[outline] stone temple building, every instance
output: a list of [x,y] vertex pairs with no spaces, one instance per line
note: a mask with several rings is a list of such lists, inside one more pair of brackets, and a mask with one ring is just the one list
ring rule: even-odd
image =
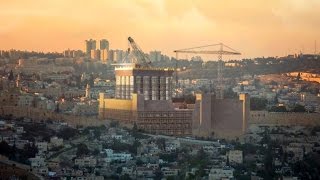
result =
[[235,138],[241,136],[246,130],[249,113],[249,107],[250,103],[248,95],[244,94],[240,95],[239,100],[235,99],[216,99],[213,94],[196,94],[196,103],[186,108],[179,108],[176,104],[172,102],[172,76],[174,71],[170,69],[146,68],[137,66],[134,64],[118,64],[115,68],[116,83],[115,98],[106,97],[105,93],[100,93],[99,102],[99,118],[102,119],[116,120],[122,123],[136,124],[139,129],[152,133],[179,136],[211,136],[225,138]]

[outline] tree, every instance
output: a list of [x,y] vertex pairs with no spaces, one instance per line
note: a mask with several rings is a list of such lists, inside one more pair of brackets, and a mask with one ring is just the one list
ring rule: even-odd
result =
[[117,167],[116,173],[119,174],[123,173],[122,172],[122,167]]
[[275,81],[273,79],[270,83],[270,85],[277,86],[279,84]]
[[237,97],[237,93],[234,92],[231,87],[227,89],[224,91],[224,97],[227,98],[231,98],[232,99]]
[[255,111],[264,110],[265,110],[268,102],[267,99],[263,98],[252,97],[251,99],[250,97],[250,109]]
[[29,145],[31,144],[27,144],[23,147],[25,148],[22,150],[20,158],[21,158],[20,161],[24,163],[27,163],[29,158],[31,158],[35,157],[36,153],[37,155],[38,150],[36,146],[34,145],[36,144]]
[[157,140],[156,138],[156,143],[159,148],[163,150],[165,149],[165,139],[163,138],[158,138]]
[[296,105],[295,105],[292,111],[293,112],[306,112],[306,110],[304,106],[298,104]]
[[85,144],[82,143],[77,146],[77,151],[76,155],[79,156],[90,154],[88,153],[90,152],[88,148]]
[[15,80],[14,79],[13,71],[11,69],[8,77],[8,79],[11,81]]
[[287,112],[287,110],[285,106],[273,106],[268,110],[271,112]]
[[130,145],[129,152],[135,154],[136,155],[137,154],[137,150],[140,145],[141,147],[141,143],[137,140],[136,139],[131,147]]
[[78,130],[68,127],[67,127],[63,129],[59,132],[58,132],[57,136],[64,139],[64,140],[68,140],[72,138],[78,134]]
[[93,133],[95,137],[95,138],[100,139],[101,133],[99,129],[95,129],[93,132]]
[[119,122],[117,121],[111,121],[110,123],[110,127],[118,127],[119,126]]
[[130,176],[127,174],[122,175],[120,176],[120,180],[131,180]]
[[10,157],[14,156],[14,152],[12,147],[8,145],[9,144],[5,141],[2,141],[0,144],[0,154],[5,156]]

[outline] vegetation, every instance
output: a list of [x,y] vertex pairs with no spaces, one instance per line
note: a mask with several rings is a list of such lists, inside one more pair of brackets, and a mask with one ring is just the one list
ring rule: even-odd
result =
[[292,112],[306,112],[306,110],[304,106],[297,104],[297,106],[296,104],[292,110]]
[[288,112],[285,106],[273,106],[268,110],[271,112]]
[[254,111],[258,111],[265,110],[267,106],[268,101],[266,100],[268,99],[262,98],[253,97],[251,98],[250,99],[250,109]]
[[320,154],[316,152],[314,152],[309,154],[303,159],[305,160],[301,161],[300,161],[294,164],[294,167],[293,169],[296,175],[297,173],[299,177],[301,179],[318,179],[320,176],[320,171],[319,173],[320,165]]
[[29,164],[29,158],[31,158],[35,157],[35,156],[38,151],[35,145],[26,144],[23,149],[18,149],[14,146],[9,146],[6,141],[2,141],[0,144],[0,154],[6,156],[10,159],[21,163],[28,164]]
[[90,153],[90,151],[87,146],[88,145],[86,145],[82,143],[81,143],[77,146],[77,150],[76,154],[77,156],[81,156],[86,155]]
[[73,128],[67,127],[65,127],[65,128],[61,130],[61,131],[57,133],[57,135],[59,138],[63,138],[65,140],[69,140],[79,134],[78,130]]
[[129,152],[136,155],[137,153],[137,148],[141,145],[139,141],[137,140],[136,139],[132,145],[130,144],[123,143],[116,139],[115,139],[111,142],[113,143],[104,144],[104,148],[112,149],[113,150],[116,152]]

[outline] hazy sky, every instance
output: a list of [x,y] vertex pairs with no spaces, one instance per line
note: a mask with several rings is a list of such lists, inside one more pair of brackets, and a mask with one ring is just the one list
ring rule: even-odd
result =
[[98,39],[107,38],[112,49],[127,49],[127,36],[132,36],[145,52],[156,49],[173,56],[172,50],[221,42],[223,42],[243,53],[241,57],[271,56],[281,56],[291,53],[297,53],[301,51],[313,53],[316,39],[320,50],[320,0],[0,0],[0,49],[14,49],[44,51],[62,51],[67,48],[84,50],[84,40],[89,38]]

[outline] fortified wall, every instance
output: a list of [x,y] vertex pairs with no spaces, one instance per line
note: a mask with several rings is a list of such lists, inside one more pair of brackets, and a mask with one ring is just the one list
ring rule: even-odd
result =
[[318,113],[306,113],[282,112],[278,112],[258,111],[251,111],[250,114],[249,124],[273,125],[276,126],[290,126],[294,125],[309,126],[320,126],[320,114]]
[[0,106],[0,115],[3,116],[11,116],[17,118],[28,118],[33,121],[38,122],[50,120],[57,120],[68,123],[70,125],[74,127],[79,126],[99,126],[105,123],[104,122],[104,121],[99,120],[95,117],[90,117],[80,116],[61,114],[41,109],[30,107],[8,106]]
[[171,101],[165,100],[146,100],[144,96],[145,95],[132,93],[132,99],[113,99],[105,98],[104,93],[100,93],[99,104],[99,118],[102,119],[116,120],[122,123],[129,124],[136,124],[138,128],[147,132],[158,134],[175,135],[175,136],[190,135],[192,134],[192,110],[179,110],[175,109]]

